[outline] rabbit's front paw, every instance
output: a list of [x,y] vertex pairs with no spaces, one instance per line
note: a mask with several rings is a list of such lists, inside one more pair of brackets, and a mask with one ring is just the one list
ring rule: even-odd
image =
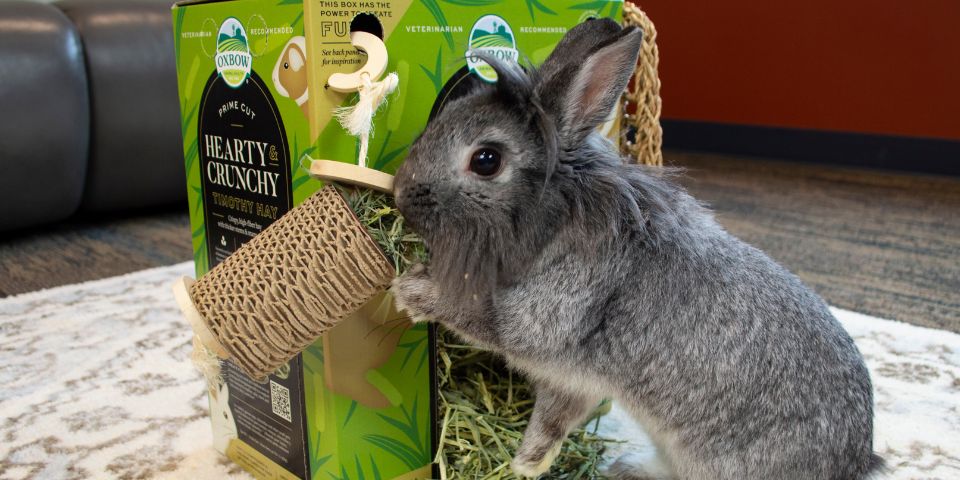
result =
[[430,320],[432,310],[436,304],[437,296],[435,287],[425,266],[418,263],[403,275],[393,280],[391,288],[391,292],[395,298],[397,310],[404,311],[411,316],[411,322],[416,323]]
[[554,461],[559,454],[562,446],[562,442],[558,442],[555,446],[542,455],[537,458],[521,450],[511,463],[511,467],[514,473],[522,477],[535,478],[549,471]]

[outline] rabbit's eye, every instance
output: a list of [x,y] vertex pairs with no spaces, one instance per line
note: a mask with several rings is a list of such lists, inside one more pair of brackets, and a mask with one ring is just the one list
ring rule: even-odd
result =
[[285,69],[289,69],[289,64],[288,62],[284,62],[283,67]]
[[500,152],[494,149],[488,147],[484,147],[477,150],[472,154],[469,166],[469,170],[483,177],[491,177],[499,173],[502,164]]

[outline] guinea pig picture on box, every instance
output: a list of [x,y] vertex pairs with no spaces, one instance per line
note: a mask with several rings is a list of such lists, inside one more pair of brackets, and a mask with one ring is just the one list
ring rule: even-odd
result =
[[290,39],[283,49],[273,69],[272,78],[274,86],[279,94],[296,102],[305,116],[309,119],[309,98],[307,70],[306,39],[302,36],[297,36]]
[[393,281],[397,305],[417,321],[438,322],[471,343],[498,353],[531,380],[537,393],[533,413],[511,467],[516,474],[533,478],[547,471],[569,431],[583,421],[603,397],[615,399],[647,431],[659,450],[658,462],[642,465],[613,464],[610,475],[624,479],[733,480],[863,480],[882,469],[882,460],[873,452],[873,400],[870,376],[855,345],[819,296],[767,255],[723,230],[711,213],[671,178],[671,170],[628,164],[596,130],[619,100],[636,65],[643,32],[608,20],[590,20],[571,29],[541,66],[526,68],[475,52],[497,72],[496,84],[477,83],[444,103],[412,146],[394,181],[398,209],[428,246],[430,259]]

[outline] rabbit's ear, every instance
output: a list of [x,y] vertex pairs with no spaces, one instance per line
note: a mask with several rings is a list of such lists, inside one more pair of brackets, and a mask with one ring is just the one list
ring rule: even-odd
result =
[[[555,79],[558,74],[569,66],[580,65],[590,53],[617,36],[622,30],[621,26],[611,19],[605,18],[603,19],[589,19],[575,26],[568,31],[557,45],[549,56],[542,64],[539,69],[541,77],[546,80]],[[562,76],[569,80],[569,75]]]
[[[624,91],[636,65],[642,42],[642,31],[633,26],[621,30],[598,45],[594,44],[589,52],[565,65],[545,66],[546,71],[537,87],[537,91],[547,111],[555,117],[562,146],[566,148],[574,148],[584,140],[586,136],[605,120]],[[597,23],[602,25],[608,23],[595,20],[586,23],[586,25]],[[591,40],[597,37],[587,37]]]

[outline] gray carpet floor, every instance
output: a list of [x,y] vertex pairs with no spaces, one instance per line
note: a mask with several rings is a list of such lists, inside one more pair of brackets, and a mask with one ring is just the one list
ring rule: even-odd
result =
[[764,251],[796,273],[832,305],[885,318],[960,332],[960,179],[827,167],[784,162],[763,161],[707,155],[668,154],[669,163],[688,169],[682,181],[693,195],[709,204],[721,224],[732,233]]
[[5,296],[118,275],[148,268],[178,263],[192,258],[190,227],[186,205],[166,211],[140,213],[132,216],[95,220],[73,220],[53,227],[21,232],[13,235],[5,234],[0,241],[0,296]]
[[[707,155],[667,152],[667,163],[687,169],[680,182],[715,211],[721,224],[734,234],[765,251],[799,275],[832,305],[881,317],[960,332],[960,179]],[[173,210],[99,220],[74,221],[53,227],[5,236],[0,241],[0,296],[100,278],[192,259],[186,207]]]

